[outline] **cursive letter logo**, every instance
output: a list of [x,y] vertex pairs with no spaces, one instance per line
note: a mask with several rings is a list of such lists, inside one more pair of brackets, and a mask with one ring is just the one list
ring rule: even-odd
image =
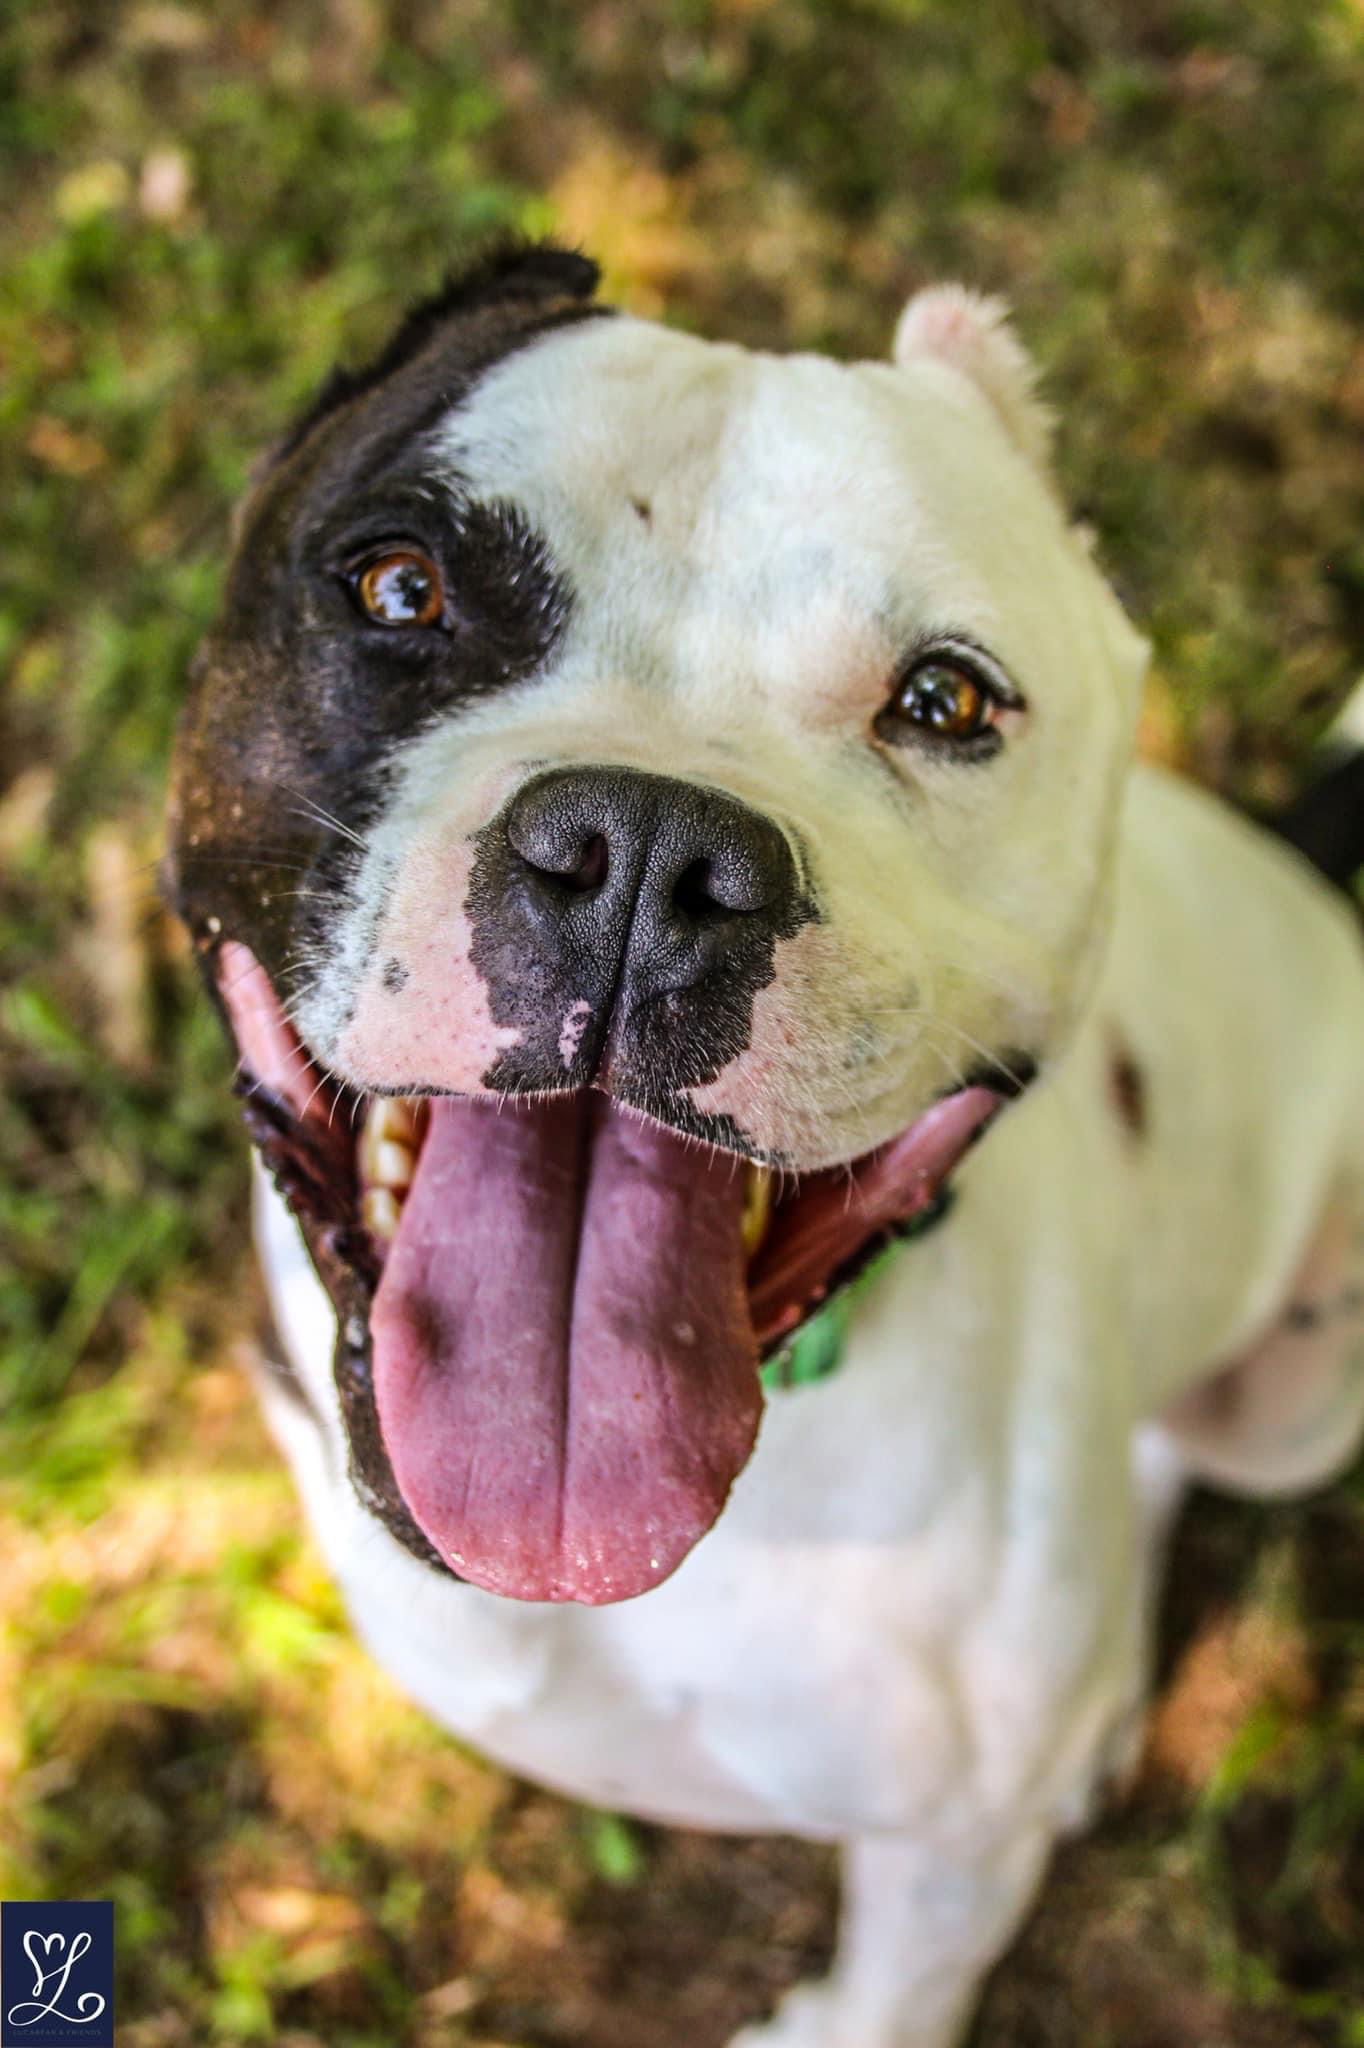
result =
[[[99,1993],[87,1992],[77,1997],[75,2012],[63,2011],[61,2005],[73,1968],[92,1946],[92,1936],[83,1930],[75,1935],[68,1948],[67,1936],[61,1933],[41,1934],[30,1928],[23,1936],[22,1948],[34,1974],[33,1995],[9,2008],[5,2022],[14,2028],[33,2025],[42,2018],[52,2017],[74,2025],[88,2024],[101,2017],[107,2002]],[[44,1953],[41,1962],[35,1951],[40,1947]],[[51,1961],[55,1949],[57,1961]]]

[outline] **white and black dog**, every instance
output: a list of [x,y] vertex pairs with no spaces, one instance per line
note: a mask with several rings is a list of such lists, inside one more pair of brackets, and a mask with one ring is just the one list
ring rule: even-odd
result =
[[1184,783],[1129,762],[1145,651],[1059,505],[1027,362],[995,306],[949,286],[911,300],[886,365],[756,354],[603,311],[585,258],[541,247],[501,253],[414,314],[371,369],[335,380],[267,467],[243,514],[221,620],[201,654],[176,761],[171,882],[235,1038],[260,1175],[258,1234],[287,1363],[269,1400],[323,1549],[371,1649],[438,1719],[510,1767],[584,1799],[675,1823],[836,1839],[846,1845],[844,1931],[834,1973],[745,2040],[828,2048],[943,2048],[960,2037],[980,1977],[1020,1921],[1059,1832],[1076,1824],[1137,1729],[1159,1536],[1187,1474],[1262,1492],[1314,1485],[1349,1457],[1364,1419],[1364,958],[1353,913],[1291,852]]

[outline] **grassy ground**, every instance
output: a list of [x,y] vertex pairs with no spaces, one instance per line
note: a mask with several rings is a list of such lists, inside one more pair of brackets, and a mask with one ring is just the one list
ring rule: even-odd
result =
[[[213,606],[228,509],[253,457],[338,355],[361,352],[469,238],[509,227],[582,239],[604,258],[613,293],[639,309],[762,344],[880,352],[905,290],[944,272],[1009,293],[1062,413],[1061,469],[1159,654],[1147,742],[1238,798],[1268,802],[1294,788],[1306,746],[1364,665],[1364,15],[1360,0],[599,0],[239,0],[0,6],[0,429],[6,441],[0,724],[0,1517],[0,1894],[117,1897],[127,2048],[274,2041],[289,2047],[707,2047],[828,1950],[831,1876],[825,1859],[787,1844],[721,1844],[633,1829],[521,1789],[433,1734],[351,1645],[235,1367],[255,1337],[241,1147],[225,1090],[226,1061],[153,894],[162,767],[188,655]],[[1357,1477],[1315,1503],[1267,1512],[1202,1502],[1184,1527],[1166,1623],[1166,1684],[1139,1782],[1095,1838],[1063,1855],[1042,1912],[992,1987],[978,2048],[1361,2048],[1364,2036],[1364,1487]]]

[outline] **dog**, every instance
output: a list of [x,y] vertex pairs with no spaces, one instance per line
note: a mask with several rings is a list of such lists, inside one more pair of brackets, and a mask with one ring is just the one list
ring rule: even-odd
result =
[[1318,1484],[1348,1461],[1364,1425],[1364,967],[1356,918],[1294,852],[1183,781],[1131,759],[1146,650],[1060,504],[1032,368],[998,304],[949,285],[911,299],[884,364],[753,353],[603,309],[586,257],[532,245],[495,252],[414,312],[368,369],[336,376],[267,462],[240,517],[221,616],[198,656],[175,755],[168,878],[235,1047],[257,1169],[256,1235],[284,1355],[265,1396],[321,1546],[370,1650],[435,1718],[506,1767],[580,1799],[687,1827],[790,1832],[843,1844],[843,1927],[833,1972],[739,2040],[784,2048],[949,2048],[1035,1892],[1057,1837],[1080,1824],[1139,1736],[1162,1534],[1191,1477],[1267,1495]]

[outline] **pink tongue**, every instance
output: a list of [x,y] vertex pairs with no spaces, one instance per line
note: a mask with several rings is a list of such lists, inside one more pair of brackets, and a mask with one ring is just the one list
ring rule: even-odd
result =
[[574,1094],[525,1107],[449,1098],[437,1099],[397,1236],[391,1247],[371,1312],[375,1393],[383,1437],[403,1499],[430,1542],[461,1576],[493,1592],[528,1600],[616,1601],[643,1592],[670,1574],[716,1519],[754,1444],[762,1404],[739,1230],[744,1178],[737,1161],[711,1154],[592,1095]]

